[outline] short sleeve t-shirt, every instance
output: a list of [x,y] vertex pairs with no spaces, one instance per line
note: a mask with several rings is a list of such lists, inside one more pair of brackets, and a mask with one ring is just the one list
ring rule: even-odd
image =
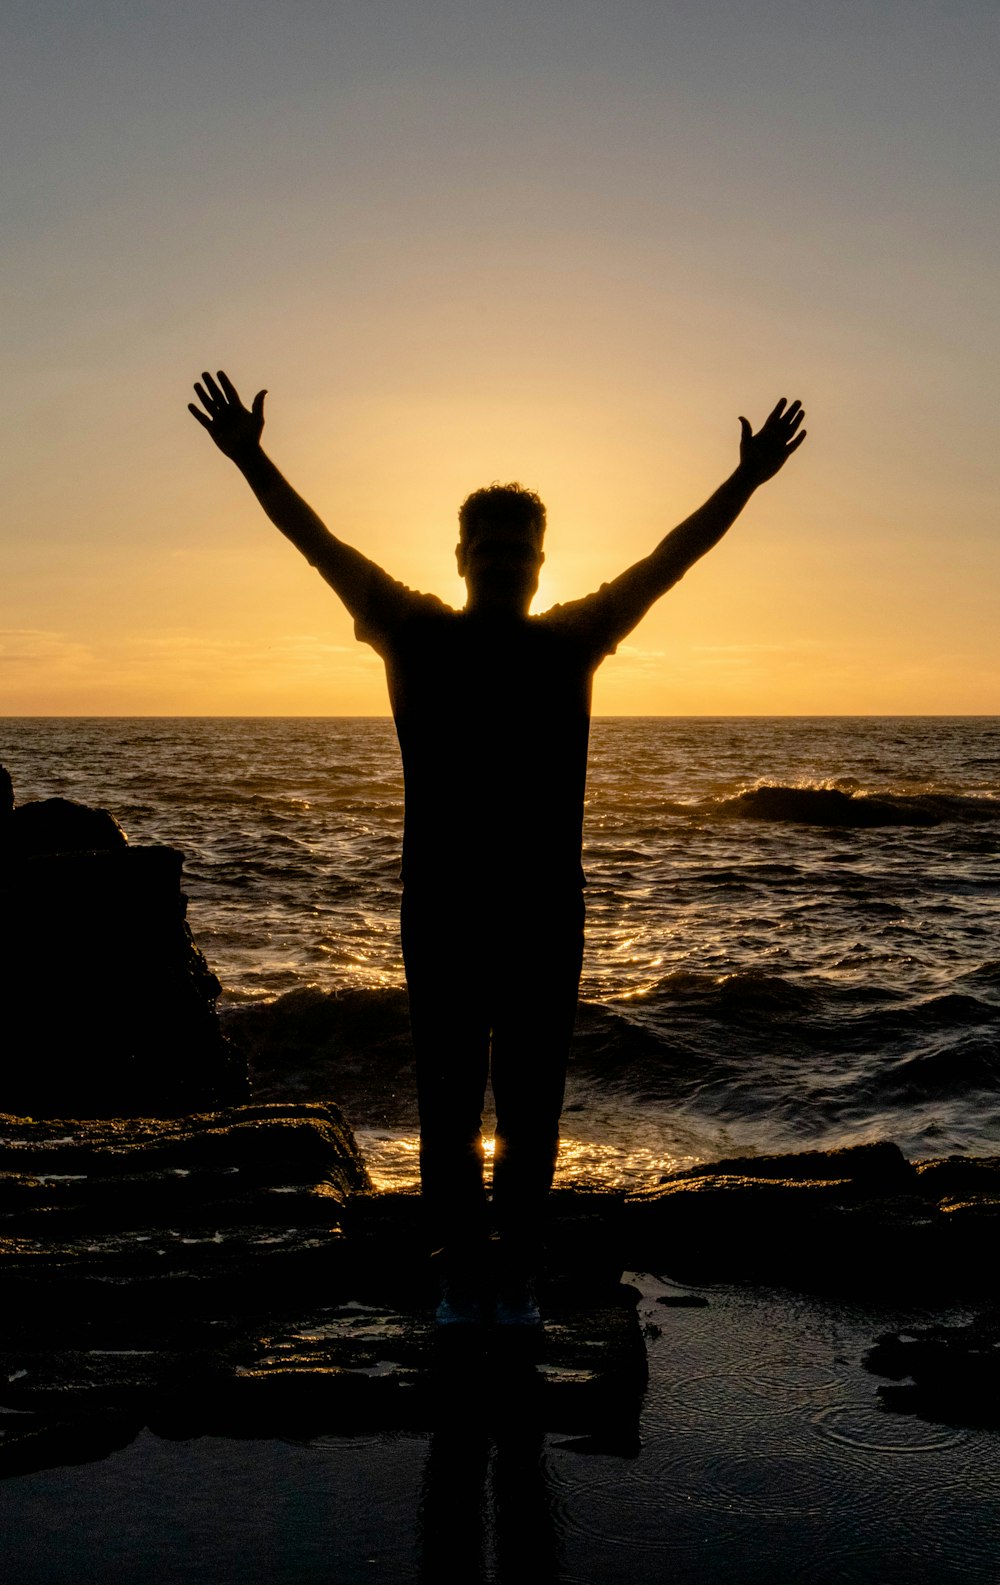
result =
[[622,618],[606,584],[594,595],[536,616],[490,617],[453,610],[432,596],[415,593],[383,575],[374,582],[364,610],[355,613],[355,633],[383,656],[404,771],[405,807],[402,874],[405,885],[489,887],[520,891],[580,886],[583,813],[593,672],[633,623]]

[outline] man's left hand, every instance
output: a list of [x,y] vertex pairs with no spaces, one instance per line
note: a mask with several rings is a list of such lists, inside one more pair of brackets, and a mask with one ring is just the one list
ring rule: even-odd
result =
[[740,471],[752,478],[755,484],[767,481],[777,473],[789,457],[804,441],[807,432],[800,428],[805,415],[801,403],[797,400],[787,407],[786,398],[781,398],[771,412],[760,429],[755,435],[748,420],[741,415]]

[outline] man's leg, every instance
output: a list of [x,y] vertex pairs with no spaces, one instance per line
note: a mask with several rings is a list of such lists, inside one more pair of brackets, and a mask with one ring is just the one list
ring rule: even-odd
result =
[[481,1260],[489,1232],[488,1209],[483,1182],[483,1151],[481,1121],[489,1064],[489,1017],[482,971],[481,941],[471,940],[465,912],[448,901],[404,892],[401,929],[416,1066],[420,1128],[420,1161],[422,1194],[432,1246],[444,1249],[449,1268]]
[[556,1165],[568,1050],[575,1016],[582,959],[584,912],[582,894],[572,891],[565,897],[529,899],[521,911],[502,918],[497,957],[502,972],[493,979],[492,1081],[497,1117],[494,1169],[494,1219],[510,1265],[530,1270],[537,1261],[543,1234],[545,1203]]

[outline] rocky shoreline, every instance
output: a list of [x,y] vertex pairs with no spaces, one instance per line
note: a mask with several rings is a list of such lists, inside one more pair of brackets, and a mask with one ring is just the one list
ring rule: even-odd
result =
[[604,1223],[615,1196],[565,1195],[556,1215],[555,1261],[547,1285],[548,1328],[539,1346],[499,1347],[495,1339],[442,1350],[431,1323],[432,1280],[415,1195],[374,1195],[349,1129],[335,1105],[248,1106],[180,1119],[33,1120],[0,1115],[0,1470],[9,1474],[103,1455],[148,1425],[163,1435],[305,1435],[354,1429],[428,1427],[467,1389],[470,1370],[506,1380],[506,1411],[572,1433],[632,1439],[645,1377],[645,1357],[631,1290],[621,1284]]
[[106,1455],[148,1425],[164,1435],[264,1435],[433,1426],[475,1375],[506,1380],[505,1411],[618,1448],[634,1443],[645,1374],[644,1347],[625,1270],[653,1270],[690,1283],[767,1283],[875,1305],[918,1299],[923,1307],[979,1306],[978,1319],[964,1328],[935,1326],[873,1339],[870,1368],[908,1383],[880,1388],[885,1407],[967,1424],[1000,1424],[999,1322],[989,1236],[1000,1208],[1000,1160],[957,1158],[910,1165],[892,1144],[719,1162],[685,1172],[635,1195],[575,1187],[553,1193],[544,1300],[548,1323],[539,1347],[499,1348],[495,1338],[443,1350],[430,1325],[432,1286],[416,1194],[375,1194],[340,1109],[327,1102],[249,1106],[175,1119],[45,1120],[0,1116],[0,1471],[9,1474]]
[[[977,1313],[966,1326],[930,1325],[873,1339],[870,1368],[894,1380],[879,1390],[884,1406],[963,1424],[1000,1425],[1000,1322],[994,1249],[1000,1218],[1000,1155],[909,1162],[893,1143],[716,1161],[671,1175],[633,1194],[582,1183],[553,1192],[543,1299],[548,1324],[536,1347],[485,1336],[445,1349],[430,1325],[431,1275],[415,1193],[375,1193],[341,1104],[413,1120],[405,1002],[368,1034],[352,1026],[370,1004],[336,999],[359,1059],[345,1063],[299,1019],[293,1051],[265,1042],[247,1053],[221,1029],[215,1007],[219,986],[189,934],[176,850],[131,848],[111,815],[57,799],[18,808],[0,776],[0,958],[11,1046],[0,1076],[0,1467],[7,1475],[105,1456],[148,1425],[164,1436],[311,1434],[371,1427],[431,1427],[487,1377],[498,1412],[591,1439],[607,1450],[634,1448],[647,1361],[626,1271],[661,1272],[682,1283],[763,1283],[820,1293],[832,1303],[912,1304],[940,1313],[962,1303]],[[331,999],[320,996],[315,1015],[329,1033]]]

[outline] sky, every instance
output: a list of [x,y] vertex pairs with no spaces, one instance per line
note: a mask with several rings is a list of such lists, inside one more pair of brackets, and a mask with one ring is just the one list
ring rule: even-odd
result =
[[604,0],[126,0],[6,0],[0,20],[4,340],[0,626],[0,715],[386,714],[383,669],[329,589],[264,518],[242,480],[185,410],[201,370],[226,368],[246,398],[268,388],[265,448],[332,530],[412,586],[463,603],[454,557],[458,503],[480,484],[518,479],[548,505],[547,559],[535,609],[585,594],[649,551],[736,466],[741,412],[757,426],[780,395],[806,404],[809,437],[781,474],[759,491],[725,541],[660,602],[597,676],[594,711],[605,714],[1000,713],[996,427],[998,350],[997,8],[993,0]]

